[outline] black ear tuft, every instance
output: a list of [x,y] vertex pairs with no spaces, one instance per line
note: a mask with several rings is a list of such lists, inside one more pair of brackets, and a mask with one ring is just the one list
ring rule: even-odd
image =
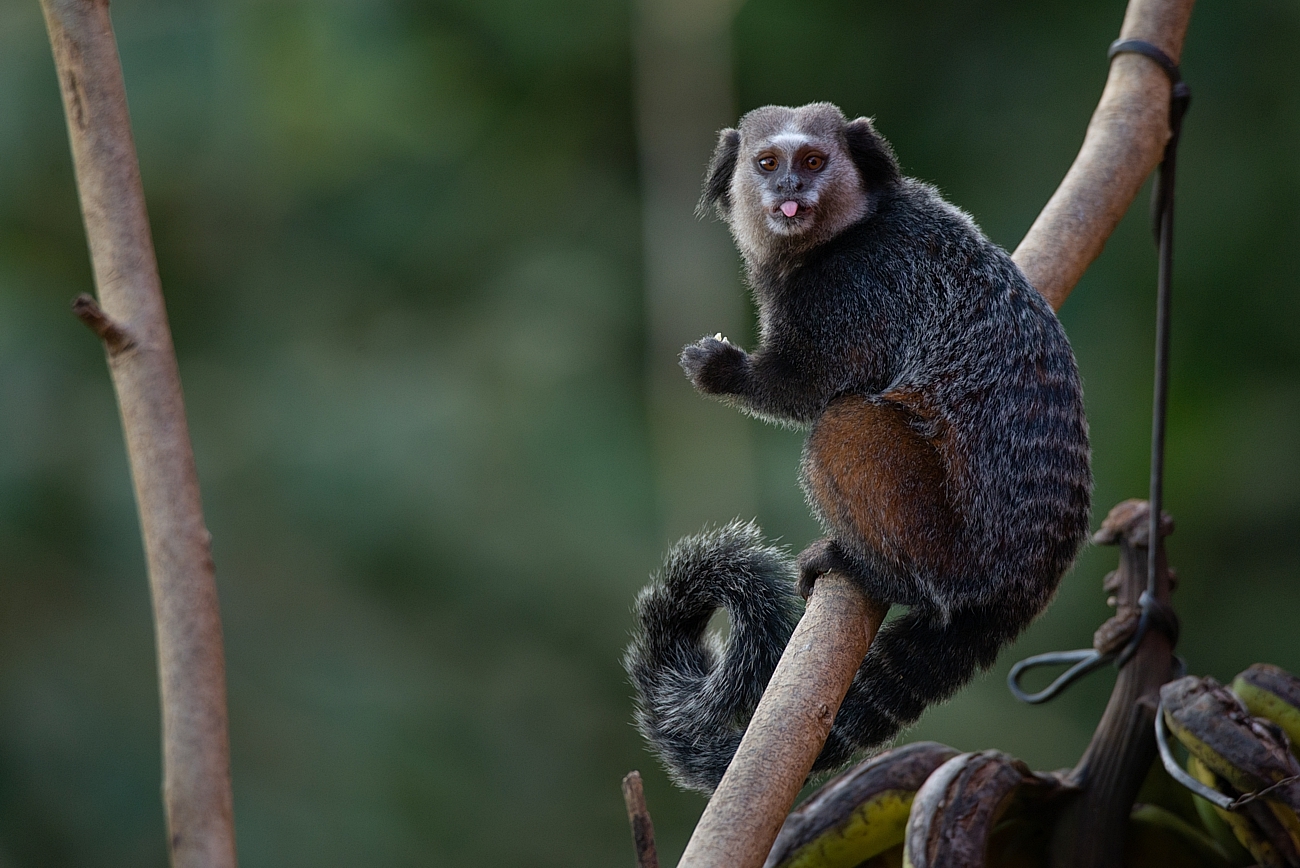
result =
[[900,176],[900,170],[892,147],[875,130],[870,120],[866,118],[858,118],[846,124],[845,133],[849,152],[863,179],[864,185],[869,189],[877,189],[896,182]]
[[716,206],[724,215],[731,207],[730,187],[736,164],[739,149],[740,137],[737,130],[728,128],[720,132],[718,142],[709,164],[702,196],[696,210],[697,215],[704,217],[712,206]]

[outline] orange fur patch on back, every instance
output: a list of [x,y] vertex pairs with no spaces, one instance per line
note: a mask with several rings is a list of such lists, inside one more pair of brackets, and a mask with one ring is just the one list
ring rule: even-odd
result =
[[927,420],[926,408],[902,395],[890,394],[875,402],[859,395],[845,395],[832,402],[817,421],[807,441],[804,472],[809,493],[836,534],[841,544],[852,546],[855,538],[862,539],[869,548],[906,570],[944,571],[951,552],[955,529],[953,513],[947,498],[945,464],[940,453],[945,432],[940,430],[932,441],[923,437],[912,427],[918,416]]

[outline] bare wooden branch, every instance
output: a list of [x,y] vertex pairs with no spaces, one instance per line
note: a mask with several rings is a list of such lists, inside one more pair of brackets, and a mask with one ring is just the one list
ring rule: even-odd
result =
[[888,608],[870,602],[850,578],[831,572],[817,579],[805,613],[789,642],[748,727],[735,756],[703,814],[679,864],[680,868],[742,868],[761,865],[826,739],[838,709]]
[[179,868],[234,868],[235,862],[222,634],[209,537],[203,521],[195,464],[184,411],[179,375],[160,286],[131,130],[122,75],[107,0],[42,0],[69,128],[75,170],[99,300],[80,304],[77,314],[105,339],[110,371],[118,399],[142,529],[156,625],[163,724],[164,794],[172,866]]
[[639,772],[634,770],[626,775],[621,784],[636,851],[638,868],[660,868],[655,842],[653,825],[645,800],[642,779]]
[[[1121,54],[1112,61],[1107,82],[1088,128],[1080,152],[1058,188],[1013,254],[1012,258],[1035,286],[1058,311],[1089,265],[1097,258],[1110,234],[1127,211],[1147,177],[1160,161],[1169,135],[1170,80],[1155,62],[1137,54]],[[1120,34],[1121,39],[1142,39],[1156,46],[1178,62],[1194,0],[1130,0]]]

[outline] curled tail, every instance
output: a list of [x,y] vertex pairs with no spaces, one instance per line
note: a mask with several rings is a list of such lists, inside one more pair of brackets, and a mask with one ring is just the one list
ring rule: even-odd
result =
[[[635,609],[638,629],[625,656],[625,666],[638,693],[636,722],[679,786],[712,793],[726,769],[800,615],[793,562],[784,550],[767,545],[755,524],[735,521],[721,528],[682,539],[669,553],[660,576],[639,595]],[[708,621],[718,607],[726,608],[731,620],[730,637],[725,646],[707,632]]]
[[[735,521],[720,529],[685,538],[670,551],[661,575],[638,596],[635,612],[639,627],[623,661],[638,694],[636,722],[679,786],[711,793],[722,777],[800,615],[793,562],[786,552],[767,545],[755,524]],[[1034,617],[1038,609],[1002,601],[999,606],[959,609],[944,617],[935,610],[917,606],[884,626],[875,639],[846,696],[814,771],[828,770],[844,764],[858,751],[881,746],[918,719],[927,706],[948,698],[977,673],[991,667],[1002,648],[1014,639]],[[706,629],[716,608],[724,607],[731,617],[731,635],[724,648]]]

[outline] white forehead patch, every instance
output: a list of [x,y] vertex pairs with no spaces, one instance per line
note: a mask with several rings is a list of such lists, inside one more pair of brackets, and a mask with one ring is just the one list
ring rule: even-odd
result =
[[810,137],[805,133],[791,127],[787,127],[769,139],[770,146],[783,149],[791,153],[810,141]]

